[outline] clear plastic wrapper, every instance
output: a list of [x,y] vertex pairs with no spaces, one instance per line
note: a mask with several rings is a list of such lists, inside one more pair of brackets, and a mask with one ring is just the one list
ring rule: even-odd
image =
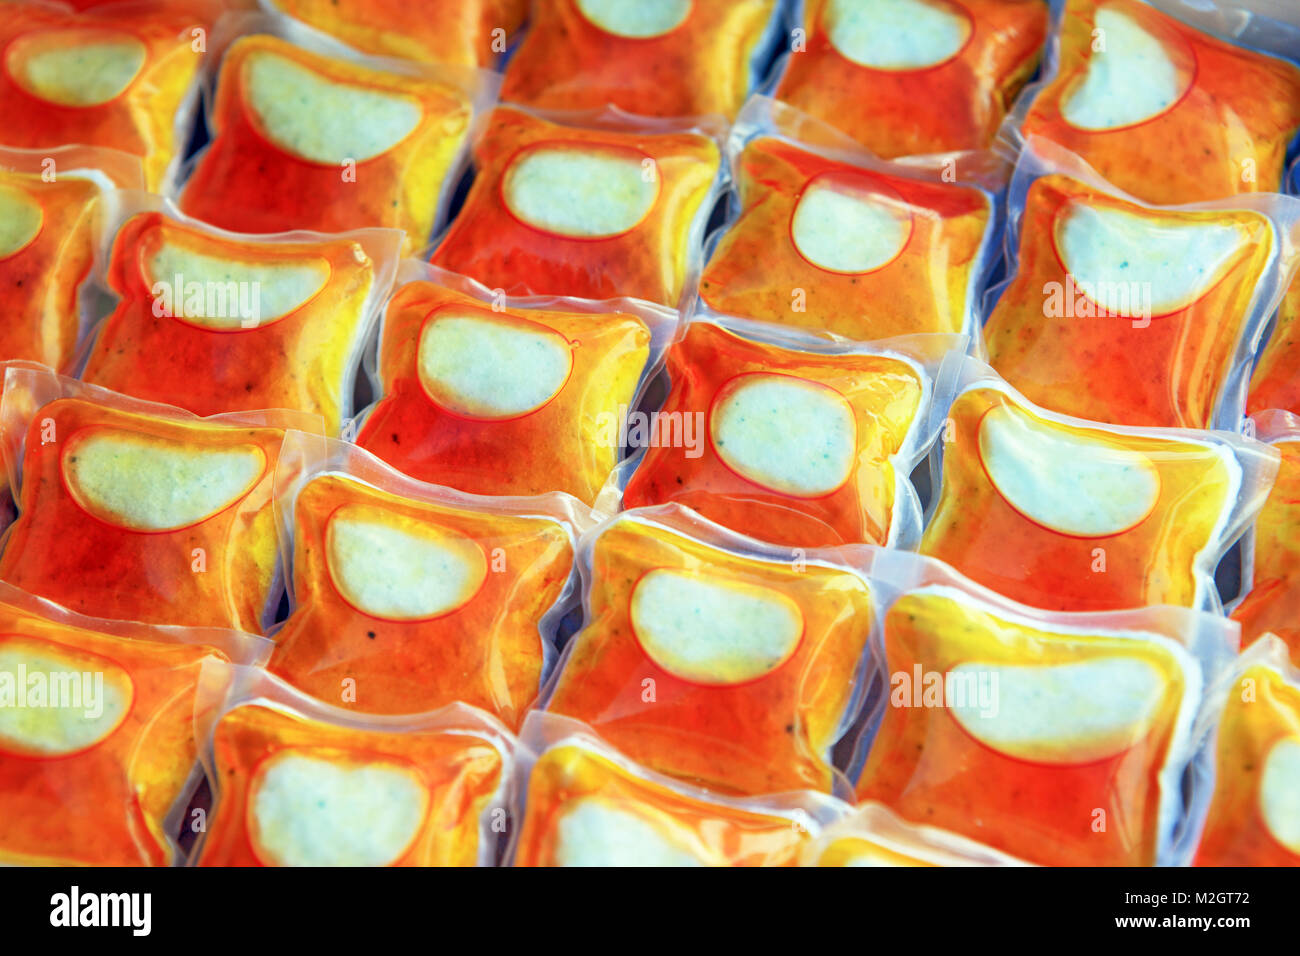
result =
[[320,33],[286,18],[266,15],[240,17],[212,47],[219,69],[212,72],[208,127],[213,139],[197,156],[177,201],[183,212],[216,226],[243,233],[277,233],[294,229],[337,232],[373,227],[399,228],[406,232],[405,253],[422,250],[442,220],[464,166],[473,122],[495,97],[498,75],[471,68],[365,56]]
[[652,116],[736,115],[749,91],[758,83],[781,24],[779,0],[663,0],[647,4],[635,0],[546,0],[533,4],[527,33],[506,68],[501,99],[541,109],[571,110],[594,109],[610,104],[635,115]]
[[[863,542],[914,548],[921,532],[921,507],[909,477],[936,437],[931,407],[947,408],[965,347],[964,336],[920,335],[870,343],[830,343],[779,327],[705,314],[694,317],[665,359],[670,388],[662,408],[648,417],[649,426],[628,438],[637,448],[614,482],[630,471],[621,499],[627,509],[675,502],[740,533],[783,545],[814,547]],[[618,490],[611,487],[601,503],[611,500]]]
[[479,497],[420,482],[400,474],[357,446],[298,432],[287,433],[277,466],[276,506],[289,576],[290,615],[274,633],[277,644],[269,669],[303,691],[351,712],[398,714],[424,712],[458,700],[479,707],[516,729],[554,664],[556,636],[561,617],[576,601],[575,547],[578,535],[594,524],[589,511],[575,499],[559,493],[533,497]]
[[1117,191],[1078,157],[1045,140],[1035,139],[1020,157],[1008,200],[1007,260],[1010,278],[987,293],[985,334],[990,364],[1031,400],[1061,413],[1116,424],[1240,430],[1252,358],[1296,260],[1300,200],[1278,195],[1248,195],[1174,208],[1152,206]]
[[932,826],[909,823],[881,804],[869,802],[859,807],[853,814],[829,826],[805,846],[801,858],[801,865],[827,867],[929,867],[1024,866],[1024,862],[961,836]]
[[3,141],[7,147],[46,149],[76,144],[121,150],[142,159],[147,187],[157,192],[170,184],[179,166],[197,102],[200,67],[210,31],[225,7],[219,0],[144,0],[105,5],[79,12],[57,3],[6,3],[0,43],[4,50],[4,68],[0,73],[0,115],[4,122]]
[[1056,414],[1033,405],[989,371],[970,361],[971,372],[949,411],[931,464],[936,492],[919,551],[942,560],[976,581],[1024,604],[1061,611],[1098,611],[1161,604],[1218,610],[1222,605],[1213,578],[1218,562],[1258,513],[1278,472],[1277,450],[1235,433],[1108,426]]
[[262,670],[206,665],[194,718],[205,772],[214,794],[211,813],[190,858],[197,866],[490,866],[496,857],[498,834],[505,832],[516,743],[507,730],[487,714],[459,702],[431,712],[401,717],[362,716],[318,702]]
[[774,96],[839,128],[882,158],[988,148],[991,144],[1011,102],[1038,66],[1048,26],[1048,4],[1042,0],[793,0],[793,51],[787,55]]
[[801,849],[826,825],[848,811],[846,804],[819,792],[799,791],[763,797],[733,798],[688,785],[645,768],[615,750],[581,722],[539,711],[530,715],[521,734],[526,753],[517,768],[522,809],[509,857],[515,866],[651,867],[730,866],[788,866],[796,864]]
[[1257,48],[1287,34],[1291,39],[1283,45],[1294,58],[1300,39],[1300,16],[1290,26],[1253,13],[1250,2],[1212,5],[1192,0],[1056,0],[1053,28],[1041,79],[1025,91],[1003,128],[1003,138],[1014,152],[1033,135],[1048,139],[1079,155],[1116,187],[1149,202],[1167,204],[1201,202],[1249,192],[1278,192],[1288,149],[1300,128],[1300,66]]
[[376,319],[395,279],[402,236],[397,230],[374,229],[334,235],[306,232],[256,236],[228,233],[183,216],[166,200],[139,194],[129,197],[118,221],[105,283],[120,299],[115,311],[100,324],[81,377],[88,382],[143,399],[178,406],[200,415],[269,408],[288,408],[322,416],[329,432],[336,435],[351,414],[356,377]]
[[0,810],[0,864],[111,866],[168,865],[180,857],[174,834],[200,775],[193,717],[203,662],[263,663],[271,646],[264,639],[225,629],[164,627],[86,617],[0,582]]
[[870,667],[870,642],[875,612],[869,585],[835,549],[784,549],[733,533],[678,505],[626,511],[582,537],[578,558],[584,585],[584,626],[570,641],[543,698],[544,709],[583,721],[631,759],[652,770],[719,792],[752,795],[802,789],[844,793],[847,783],[831,763],[830,750],[858,713]]
[[702,255],[704,232],[717,196],[727,181],[719,144],[726,130],[721,118],[647,119],[614,110],[542,114],[511,106],[499,106],[488,117],[485,132],[473,148],[476,177],[459,214],[433,253],[432,263],[513,295],[570,295],[601,300],[625,295],[673,307],[693,297]]
[[668,343],[677,335],[679,316],[672,309],[626,298],[601,301],[560,297],[504,297],[471,280],[420,262],[404,263],[397,292],[389,302],[381,330],[377,374],[381,396],[364,417],[356,442],[412,477],[478,494],[529,495],[561,490],[591,505],[617,463],[629,415],[636,409]]
[[1271,409],[1281,409],[1300,415],[1300,271],[1292,280],[1277,309],[1273,330],[1260,353],[1251,377],[1246,407],[1248,414],[1255,415]]
[[31,360],[62,371],[70,370],[83,334],[96,317],[93,290],[88,280],[95,271],[105,235],[120,200],[120,190],[144,188],[143,167],[138,157],[120,151],[96,147],[65,146],[46,150],[22,150],[0,147],[0,289],[5,290],[0,304],[7,318],[0,332],[0,360]]
[[0,554],[0,579],[81,612],[113,619],[231,628],[260,633],[272,621],[282,588],[272,498],[275,464],[286,427],[321,433],[320,418],[282,409],[200,418],[180,409],[138,400],[60,376],[44,368],[8,366],[0,408],[0,437],[9,484],[19,518],[7,529]]

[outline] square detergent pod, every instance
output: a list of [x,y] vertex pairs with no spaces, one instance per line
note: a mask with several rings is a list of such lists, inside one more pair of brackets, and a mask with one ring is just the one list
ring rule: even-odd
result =
[[281,590],[272,493],[276,460],[286,427],[321,432],[320,418],[284,409],[199,418],[180,409],[137,400],[35,368],[8,367],[0,407],[0,441],[18,518],[7,530],[0,553],[0,579],[83,613],[158,624],[230,627],[259,634],[272,620]]
[[285,18],[263,16],[239,21],[248,34],[230,39],[221,51],[208,120],[211,142],[199,154],[177,200],[182,212],[216,226],[243,233],[277,233],[294,229],[336,232],[372,227],[398,228],[406,231],[405,253],[423,249],[441,218],[462,171],[474,118],[495,96],[496,74],[469,68],[366,56]]
[[7,319],[0,328],[0,361],[29,360],[63,371],[71,370],[83,334],[96,317],[91,278],[96,268],[106,232],[124,191],[144,188],[143,167],[138,157],[116,150],[97,147],[64,146],[46,150],[23,150],[0,147],[0,305]]
[[[783,545],[815,547],[864,542],[914,548],[921,531],[921,508],[909,476],[937,437],[931,407],[947,408],[967,340],[962,336],[922,335],[869,343],[832,343],[781,327],[703,313],[692,318],[682,338],[670,348],[665,359],[670,388],[661,410],[649,413],[642,428],[628,430],[628,442],[636,451],[619,472],[629,473],[621,502],[627,509],[673,502],[740,533]],[[612,512],[618,488],[610,487],[602,500]]]
[[826,794],[806,790],[761,797],[728,797],[654,772],[624,756],[579,721],[534,711],[523,726],[518,790],[522,805],[508,859],[517,867],[665,867],[796,866],[801,850],[828,824],[849,811],[848,806]]
[[1240,429],[1252,357],[1296,263],[1300,200],[1275,194],[1254,194],[1175,208],[1152,206],[1117,191],[1077,157],[1044,140],[1034,139],[1021,157],[1011,187],[1007,249],[1009,279],[987,293],[985,336],[990,364],[1029,399],[1055,411],[1101,422],[1147,426]]
[[1233,606],[1231,616],[1242,625],[1242,645],[1249,645],[1270,631],[1284,641],[1296,662],[1300,666],[1300,417],[1276,409],[1254,417],[1254,433],[1258,439],[1271,445],[1281,456],[1276,480],[1243,543],[1242,554],[1242,598]]
[[1242,654],[1230,672],[1210,691],[1198,724],[1213,767],[1213,794],[1196,830],[1195,866],[1300,866],[1300,673],[1289,658],[1287,648],[1277,637],[1265,636]]
[[[1029,136],[1047,138],[1080,156],[1117,188],[1150,203],[1175,204],[1207,201],[1241,193],[1279,191],[1288,150],[1300,128],[1300,65],[1240,41],[1251,3],[1233,3],[1228,9],[1191,0],[1056,0],[1055,23],[1045,60],[1043,78],[1027,89],[1003,129],[1003,139],[1016,151]],[[1192,26],[1209,11],[1222,22],[1205,30]],[[1255,32],[1265,37],[1284,27],[1270,22]],[[1290,27],[1291,37],[1300,37],[1300,30]],[[1291,55],[1298,49],[1292,38]]]
[[157,192],[176,176],[197,101],[200,66],[207,48],[208,33],[224,8],[219,0],[148,1],[117,3],[81,12],[46,3],[6,3],[0,38],[4,61],[0,74],[0,117],[4,118],[3,143],[10,147],[46,150],[70,144],[109,148],[133,154],[142,160],[147,188]]
[[189,861],[199,866],[489,866],[495,861],[497,834],[505,831],[516,746],[513,736],[488,714],[459,702],[425,713],[399,717],[363,716],[315,701],[262,670],[214,664],[205,667],[193,724],[202,744],[201,758],[214,797],[211,811]]
[[400,0],[262,0],[263,6],[295,18],[367,54],[427,62],[491,68],[503,54],[528,13],[528,0],[422,0],[418,5]]
[[710,242],[711,251],[700,280],[700,298],[715,310],[856,340],[871,340],[915,333],[977,333],[978,296],[998,255],[996,205],[993,186],[1002,165],[990,152],[957,154],[928,161],[882,162],[836,130],[768,97],[753,97],[739,116],[727,145],[734,183],[730,221]]
[[395,229],[373,229],[340,234],[296,232],[265,236],[231,233],[187,218],[166,200],[137,193],[122,212],[112,246],[105,283],[120,302],[98,328],[81,377],[88,382],[143,399],[178,406],[200,415],[283,407],[321,416],[328,432],[336,435],[351,414],[355,381],[376,320],[395,278],[403,235]]
[[225,629],[162,627],[85,617],[0,582],[0,865],[114,866],[168,865],[180,859],[175,835],[198,778],[198,750],[193,721],[203,662],[260,664],[271,648],[265,639]]
[[883,613],[882,638],[889,685],[878,720],[858,743],[868,747],[856,787],[858,801],[883,804],[907,822],[946,830],[1022,861],[1046,865],[1154,865],[1186,862],[1178,838],[1186,810],[1200,799],[1196,792],[1183,793],[1184,776],[1195,755],[1192,731],[1203,688],[1214,680],[1237,651],[1237,626],[1219,615],[1166,606],[1100,613],[1060,613],[1023,606],[975,585],[943,565],[901,551],[877,551],[870,569],[879,594],[898,593]]
[[733,533],[676,504],[624,512],[583,536],[578,552],[584,587],[584,625],[569,643],[543,698],[543,709],[586,722],[610,744],[644,767],[723,794],[752,795],[803,789],[844,793],[847,783],[831,763],[830,752],[858,713],[870,667],[870,640],[875,614],[870,585],[835,549],[783,549]]
[[1273,330],[1261,351],[1251,377],[1246,407],[1248,414],[1253,416],[1271,409],[1279,409],[1300,415],[1300,273],[1296,273],[1277,309]]
[[932,460],[936,491],[919,551],[942,560],[979,583],[1024,604],[1061,611],[1096,611],[1162,604],[1217,610],[1221,606],[1213,575],[1219,561],[1258,513],[1278,472],[1278,451],[1237,433],[1110,426],[1059,415],[1037,407],[988,371],[969,377],[951,406]]
[[431,257],[434,265],[474,278],[490,288],[517,295],[568,295],[597,299],[627,296],[673,307],[693,296],[702,255],[704,232],[718,193],[727,182],[719,144],[727,128],[720,117],[657,119],[637,117],[615,110],[542,114],[512,106],[498,106],[491,114],[473,152],[476,175],[462,208]]
[[515,728],[535,699],[554,662],[558,621],[576,600],[575,548],[578,535],[595,523],[578,500],[559,493],[533,497],[479,497],[420,482],[400,474],[357,446],[299,432],[288,432],[279,458],[276,503],[290,594],[290,615],[274,633],[277,648],[268,668],[299,689],[351,712],[402,714],[428,711],[458,700],[476,706]]
[[774,94],[777,98],[842,130],[883,159],[990,147],[1012,101],[1037,68],[1048,26],[1048,6],[1045,0],[794,0],[791,45]]
[[969,867],[1024,866],[1029,864],[954,833],[921,823],[909,823],[882,804],[867,801],[853,813],[827,827],[803,848],[800,865],[826,867]]
[[676,310],[626,298],[602,301],[557,297],[507,297],[472,280],[422,263],[403,263],[398,290],[388,304],[381,331],[378,360],[379,399],[362,420],[356,443],[413,477],[479,495],[532,495],[561,490],[591,506],[619,460],[624,431],[679,324]]
[[749,91],[759,82],[781,25],[779,0],[660,0],[648,3],[637,0],[549,0],[534,4],[526,35],[506,68],[501,99],[541,109],[571,110],[596,109],[609,104],[633,114],[651,116],[736,115]]

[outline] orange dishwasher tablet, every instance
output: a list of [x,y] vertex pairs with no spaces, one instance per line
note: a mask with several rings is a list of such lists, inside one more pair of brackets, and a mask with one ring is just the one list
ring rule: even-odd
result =
[[678,506],[626,512],[584,537],[579,552],[586,590],[584,628],[570,640],[545,709],[586,722],[613,746],[645,767],[715,791],[751,795],[804,788],[828,792],[843,782],[830,763],[830,750],[854,717],[867,664],[874,611],[866,580],[837,560],[837,551],[791,551],[735,535]]
[[394,275],[402,237],[396,230],[372,230],[340,235],[296,233],[292,239],[228,234],[156,209],[126,219],[114,239],[107,282],[121,301],[100,327],[82,377],[85,381],[146,400],[179,406],[200,415],[268,408],[288,408],[322,416],[328,432],[336,434],[351,411],[353,387],[366,343]]
[[1015,121],[1023,137],[1041,136],[1077,153],[1115,186],[1148,202],[1178,204],[1209,200],[1247,192],[1279,191],[1288,145],[1300,128],[1300,68],[1289,61],[1214,38],[1140,0],[1066,0],[1055,50],[1055,67]]
[[[879,162],[862,153],[813,150],[785,137],[759,130],[733,158],[741,213],[723,234],[702,273],[699,296],[718,311],[864,341],[914,333],[960,333],[974,331],[978,292],[994,252],[994,207],[990,195],[975,186],[944,181],[941,169]],[[756,98],[739,119],[737,129],[768,109],[767,102]]]
[[1300,866],[1300,672],[1288,661],[1286,649],[1277,639],[1266,638],[1242,655],[1235,673],[1216,690],[1216,707],[1208,711],[1217,723],[1207,733],[1215,758],[1214,789],[1193,863],[1197,866]]
[[[118,189],[142,189],[143,181],[140,160],[121,151],[67,146],[49,150],[16,150],[0,147],[0,306],[6,318],[0,329],[0,360],[29,359],[62,371],[70,368],[85,323],[91,314],[88,283],[108,220],[118,202]],[[53,181],[43,173],[55,169]]]
[[1101,422],[1145,426],[1238,429],[1241,420],[1249,369],[1256,343],[1283,289],[1284,275],[1296,257],[1285,237],[1300,217],[1300,201],[1283,196],[1238,196],[1238,207],[1166,208],[1143,205],[1117,194],[1076,159],[1040,139],[1022,156],[1011,188],[1013,269],[983,329],[991,366],[1031,400],[1055,411]]
[[197,92],[196,82],[205,44],[199,41],[221,13],[222,3],[203,0],[178,0],[143,5],[110,5],[78,13],[45,3],[7,3],[0,33],[3,67],[0,71],[0,140],[9,147],[49,149],[71,143],[110,148],[133,154],[143,160],[147,187],[157,192],[167,185],[184,150]]
[[940,867],[1011,866],[1026,865],[1021,861],[956,834],[927,825],[907,823],[882,804],[867,802],[853,814],[833,824],[805,846],[801,861],[802,866],[840,867]]
[[574,595],[573,559],[577,535],[591,523],[579,501],[560,494],[522,498],[487,498],[461,494],[406,478],[353,445],[290,432],[278,463],[287,478],[279,486],[285,540],[292,542],[290,617],[276,634],[277,648],[268,668],[298,688],[328,703],[367,713],[398,714],[428,711],[458,700],[487,711],[514,729],[534,701],[555,657],[556,627]]
[[496,835],[507,808],[506,789],[514,758],[514,739],[490,716],[460,703],[434,712],[400,718],[366,718],[312,701],[271,676],[239,669],[223,702],[201,700],[194,721],[207,745],[205,764],[214,799],[208,828],[193,856],[198,866],[490,866],[495,856]]
[[505,299],[475,283],[434,269],[403,269],[408,280],[389,301],[382,329],[379,362],[382,396],[365,418],[356,442],[409,476],[481,495],[530,495],[562,490],[591,506],[618,462],[621,432],[645,380],[677,329],[677,312],[626,299],[599,302],[577,299]]
[[1256,416],[1256,436],[1278,450],[1281,461],[1276,481],[1244,546],[1242,576],[1244,597],[1232,612],[1232,617],[1242,625],[1242,646],[1250,644],[1269,631],[1284,640],[1293,658],[1300,667],[1300,418],[1285,412],[1273,411]]
[[861,542],[913,546],[921,524],[919,503],[908,477],[933,440],[925,423],[933,392],[932,377],[920,361],[901,350],[865,345],[833,346],[741,320],[690,321],[685,336],[668,351],[666,364],[671,386],[662,410],[649,415],[647,428],[628,430],[628,443],[644,450],[622,496],[625,508],[673,502],[692,508],[709,519],[741,533],[783,545],[812,547]]
[[630,0],[551,0],[534,5],[527,34],[507,66],[501,94],[503,100],[540,108],[562,110],[593,109],[611,104],[627,112],[644,116],[736,115],[749,91],[761,78],[758,72],[772,46],[777,0],[663,0],[647,3]]
[[1260,443],[1226,432],[1108,427],[1052,414],[1030,404],[1003,383],[991,378],[972,383],[953,403],[943,438],[941,482],[920,549],[991,589],[1027,605],[1065,611],[1115,610],[1154,604],[1217,608],[1220,603],[1213,576],[1219,560],[1260,509],[1277,470],[1277,452]]
[[431,258],[434,264],[509,293],[574,296],[597,299],[628,296],[673,306],[689,294],[702,250],[702,240],[720,173],[721,153],[712,133],[683,121],[641,121],[616,114],[591,117],[592,126],[561,125],[524,110],[503,105],[491,112],[485,134],[473,151],[477,174],[464,205]]
[[272,507],[272,480],[285,426],[319,430],[310,416],[279,410],[200,419],[178,409],[137,401],[41,371],[10,367],[0,408],[0,433],[20,517],[8,530],[0,557],[0,579],[79,611],[109,618],[163,624],[232,627],[258,634],[269,621],[278,600],[277,543]]
[[1048,25],[1048,5],[1042,0],[802,0],[802,44],[788,55],[775,97],[844,131],[883,158],[988,148],[1011,102],[1037,67]]
[[225,629],[164,628],[84,617],[0,583],[0,865],[117,866],[166,865],[177,861],[177,814],[183,811],[194,782],[198,755],[193,720],[203,661],[256,663],[265,658],[266,641]]
[[1300,415],[1300,274],[1296,275],[1278,308],[1274,330],[1260,355],[1252,376],[1247,401],[1247,411],[1251,416],[1272,409],[1279,409]]
[[1173,831],[1182,814],[1181,779],[1192,754],[1191,728],[1205,679],[1202,663],[1183,644],[1213,643],[1216,662],[1232,651],[1223,618],[1165,607],[1102,615],[1052,615],[1006,602],[989,603],[956,586],[930,585],[904,593],[885,614],[884,641],[890,694],[857,787],[858,800],[882,803],[910,823],[941,828],[1028,862],[1049,865],[1152,865],[1174,861]]
[[838,800],[808,790],[773,797],[729,798],[652,773],[610,748],[580,723],[533,713],[525,727],[526,745],[536,736],[546,741],[524,784],[524,815],[513,850],[514,867],[606,867],[795,866],[801,849],[828,822],[847,810]]
[[347,56],[335,47],[304,47],[266,33],[239,38],[224,52],[210,124],[213,136],[180,194],[179,207],[191,216],[220,227],[244,233],[270,233],[302,228],[332,233],[378,226],[405,229],[407,253],[423,248],[459,169],[477,94],[436,67],[411,64],[405,72],[388,72],[366,57]]

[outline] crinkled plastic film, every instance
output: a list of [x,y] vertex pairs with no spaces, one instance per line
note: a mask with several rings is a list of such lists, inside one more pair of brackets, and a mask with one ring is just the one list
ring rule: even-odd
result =
[[1221,602],[1212,577],[1221,557],[1257,515],[1278,470],[1277,451],[1234,433],[1107,426],[1054,414],[1033,405],[988,371],[973,374],[962,387],[943,425],[943,440],[935,445],[935,495],[919,551],[940,559],[980,583],[1024,604],[1061,611],[1098,611],[1161,604],[1218,610]]
[[513,295],[569,295],[597,299],[626,296],[677,307],[694,295],[702,255],[704,233],[716,198],[728,180],[719,145],[725,129],[720,117],[693,119],[646,119],[612,110],[542,114],[511,106],[499,106],[488,116],[486,131],[474,148],[475,177],[462,209],[432,255],[432,263]]
[[630,410],[637,407],[668,343],[677,333],[679,315],[671,309],[627,298],[602,301],[557,297],[504,298],[476,282],[419,262],[404,264],[398,290],[388,304],[381,332],[378,375],[382,395],[365,416],[356,442],[412,477],[479,494],[529,495],[561,490],[591,505],[620,459],[620,435]]
[[986,148],[990,146],[1012,100],[1037,68],[1048,26],[1048,4],[1040,0],[798,0],[793,7],[799,45],[786,58],[774,97],[840,128],[881,158]]
[[8,679],[0,685],[0,862],[9,864],[118,866],[165,865],[177,861],[179,819],[198,780],[198,749],[192,723],[201,667],[205,661],[259,664],[271,649],[264,639],[224,629],[160,627],[85,617],[0,582],[0,669]]
[[987,292],[985,336],[990,364],[1033,402],[1066,414],[1117,424],[1240,430],[1253,354],[1295,264],[1300,201],[1276,195],[1253,195],[1176,208],[1152,207],[1115,191],[1084,163],[1052,143],[1036,138],[1021,158],[1010,190],[1007,250],[1009,280]]
[[801,848],[826,825],[849,810],[840,801],[814,791],[798,791],[774,796],[737,798],[690,786],[646,769],[616,751],[581,722],[537,711],[527,721],[521,738],[526,749],[517,769],[522,807],[509,857],[514,866],[795,866]]
[[1247,402],[1247,414],[1254,415],[1278,408],[1300,415],[1300,273],[1296,273],[1277,310],[1274,329],[1260,354],[1251,377]]
[[488,866],[495,860],[497,836],[510,804],[516,741],[497,720],[459,702],[430,712],[399,717],[362,716],[312,700],[263,670],[206,665],[194,722],[214,802],[206,827],[189,860],[198,866]]
[[0,407],[0,433],[9,483],[20,516],[6,531],[0,558],[0,579],[86,614],[159,624],[230,627],[259,633],[272,621],[282,586],[271,497],[275,466],[285,427],[321,432],[319,418],[285,410],[237,413],[203,419],[178,409],[133,399],[39,369],[9,366]]
[[814,547],[863,542],[913,547],[921,533],[921,506],[909,478],[937,434],[929,425],[932,404],[947,408],[966,339],[960,336],[913,336],[879,342],[832,344],[781,328],[720,316],[698,315],[665,358],[670,389],[661,409],[628,430],[628,441],[638,450],[619,472],[630,472],[621,500],[627,508],[675,502],[740,533],[784,545]]
[[542,700],[546,710],[584,721],[612,745],[646,768],[719,792],[752,795],[796,789],[844,793],[845,781],[831,765],[830,750],[859,712],[870,664],[869,643],[875,612],[869,584],[834,550],[780,548],[731,533],[678,505],[627,511],[583,536],[578,553],[584,588],[584,626],[570,641]]
[[653,3],[629,3],[624,0],[547,0],[533,5],[528,31],[506,68],[501,99],[541,109],[569,110],[596,109],[609,104],[640,116],[736,115],[748,93],[762,78],[759,71],[770,52],[780,23],[778,0],[665,0]]
[[800,865],[827,867],[869,866],[928,867],[1024,866],[1024,862],[961,836],[928,825],[908,823],[882,804],[869,802],[860,806],[855,813],[829,826],[804,848]]
[[354,388],[365,347],[396,274],[402,235],[396,230],[377,229],[334,235],[302,232],[256,237],[226,232],[185,217],[166,201],[140,195],[129,201],[113,243],[106,283],[121,301],[100,326],[82,376],[85,381],[151,401],[175,405],[201,415],[268,408],[288,408],[322,416],[328,431],[336,435],[352,412]]

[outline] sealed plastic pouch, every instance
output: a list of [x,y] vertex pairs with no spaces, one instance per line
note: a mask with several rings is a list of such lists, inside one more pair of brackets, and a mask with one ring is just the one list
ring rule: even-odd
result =
[[1300,273],[1297,273],[1278,306],[1273,329],[1258,358],[1251,376],[1246,408],[1248,414],[1255,415],[1271,409],[1279,409],[1300,415]]
[[800,865],[826,867],[932,867],[1023,866],[1024,862],[959,835],[922,823],[909,823],[882,804],[867,801],[853,813],[827,827],[804,847]]

